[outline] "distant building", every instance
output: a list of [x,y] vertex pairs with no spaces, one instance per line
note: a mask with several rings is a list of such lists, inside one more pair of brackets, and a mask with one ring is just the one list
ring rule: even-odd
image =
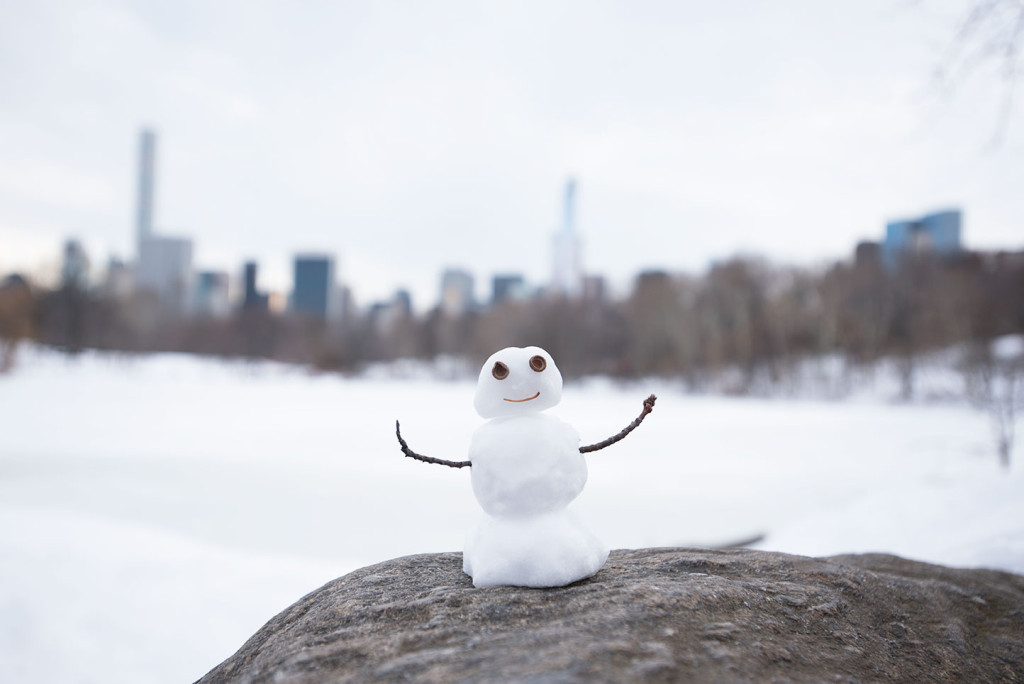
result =
[[189,304],[192,282],[192,259],[193,253],[191,240],[184,238],[152,236],[142,241],[140,248],[140,256],[136,269],[136,287],[141,290],[146,290],[156,293],[168,309],[180,313],[186,313]]
[[343,284],[339,284],[336,291],[337,293],[335,305],[332,308],[338,320],[343,323],[347,323],[355,319],[358,313],[351,288]]
[[446,269],[442,276],[440,299],[440,308],[444,313],[455,316],[461,315],[473,309],[475,305],[474,296],[474,282],[473,277],[469,272],[459,269]]
[[197,315],[218,318],[226,318],[230,313],[230,306],[229,291],[230,279],[228,274],[223,272],[205,271],[197,275],[195,282],[192,311]]
[[250,261],[245,263],[243,267],[244,290],[243,301],[245,308],[257,298],[258,294],[257,286],[258,276],[258,263]]
[[492,276],[492,291],[491,304],[495,305],[507,300],[516,300],[525,298],[526,294],[526,287],[524,277],[519,274],[504,274]]
[[399,323],[410,319],[412,314],[412,305],[411,296],[407,290],[399,289],[390,301],[374,303],[369,309],[367,317],[370,323],[378,333],[386,334],[392,332]]
[[137,256],[135,267],[135,284],[137,288],[155,293],[168,310],[185,313],[191,303],[192,269],[192,242],[188,238],[159,236],[153,232],[154,214],[156,149],[156,133],[145,128],[140,134],[136,222]]
[[322,256],[301,256],[294,259],[294,286],[291,303],[291,308],[294,312],[311,315],[326,319],[329,311],[331,296],[334,286],[333,261],[330,257]]
[[873,241],[861,241],[856,245],[854,255],[855,265],[862,268],[879,264],[881,260],[881,253],[882,247],[880,243]]
[[89,260],[84,249],[78,240],[70,239],[65,243],[63,260],[61,270],[61,286],[79,289],[86,289],[88,282]]
[[120,259],[111,257],[108,262],[102,288],[106,296],[120,300],[125,300],[129,298],[134,290],[134,280],[132,269]]
[[635,276],[633,290],[634,294],[650,291],[659,291],[670,287],[672,282],[672,276],[666,271],[659,269],[648,269],[640,272]]
[[584,277],[582,283],[582,298],[591,302],[603,302],[607,296],[607,287],[605,277],[598,275],[590,275]]
[[0,293],[9,295],[14,294],[31,296],[31,286],[26,278],[22,275],[18,273],[11,273],[0,280]]
[[154,131],[147,129],[140,131],[136,218],[137,257],[141,258],[142,243],[152,236],[154,208],[155,180],[156,135]]
[[398,289],[395,293],[393,301],[396,310],[399,316],[407,318],[412,316],[413,306],[411,293],[405,289]]
[[581,252],[579,237],[576,232],[576,181],[570,177],[566,185],[564,203],[563,226],[555,233],[553,243],[553,272],[550,292],[554,293],[570,297],[578,297],[581,291],[582,283]]
[[958,210],[948,210],[927,215],[917,219],[891,221],[887,224],[885,241],[882,246],[882,256],[885,263],[891,267],[897,265],[901,257],[908,254],[931,253],[942,256],[950,256],[958,253],[962,250],[961,241],[962,213]]
[[258,264],[252,260],[244,264],[244,288],[242,304],[242,309],[248,311],[261,311],[266,312],[269,308],[269,298],[267,294],[263,293],[258,290]]
[[391,331],[395,321],[395,317],[393,313],[393,302],[382,301],[371,304],[368,309],[366,315],[366,319],[374,330],[379,333],[386,333]]

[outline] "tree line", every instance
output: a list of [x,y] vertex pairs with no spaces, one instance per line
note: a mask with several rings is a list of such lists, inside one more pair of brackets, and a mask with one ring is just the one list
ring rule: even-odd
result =
[[796,363],[812,355],[839,354],[850,364],[863,364],[885,357],[899,358],[907,392],[912,392],[914,360],[922,353],[953,344],[983,342],[1005,334],[1024,332],[1024,254],[964,254],[951,258],[917,254],[889,267],[872,257],[815,270],[774,265],[758,257],[738,257],[716,264],[700,276],[654,271],[639,273],[625,299],[572,299],[556,297],[504,301],[492,307],[452,317],[438,308],[419,316],[407,313],[353,315],[337,323],[306,317],[242,309],[225,318],[175,316],[162,311],[158,299],[144,293],[121,299],[68,284],[55,289],[36,288],[15,275],[0,284],[0,368],[11,367],[18,341],[31,340],[73,353],[86,349],[138,352],[171,351],[230,357],[271,359],[308,364],[320,369],[352,372],[370,363],[401,358],[433,359],[448,355],[477,364],[499,347],[536,344],[550,351],[567,377],[595,374],[626,377],[658,375],[678,378],[697,390],[729,369],[737,379],[735,390],[742,393],[756,382],[784,382]]

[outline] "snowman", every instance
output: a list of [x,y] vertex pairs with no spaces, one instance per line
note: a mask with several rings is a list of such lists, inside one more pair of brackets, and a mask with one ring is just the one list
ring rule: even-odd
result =
[[582,491],[587,479],[587,465],[583,454],[609,445],[625,437],[653,409],[654,395],[645,400],[643,413],[622,432],[602,442],[581,448],[579,434],[571,425],[542,412],[560,403],[563,379],[551,356],[540,347],[510,348],[492,354],[480,371],[473,404],[480,416],[489,420],[475,431],[470,442],[468,461],[446,461],[417,454],[408,447],[396,422],[396,431],[403,454],[419,460],[454,467],[471,467],[472,488],[484,513],[465,541],[463,568],[477,587],[498,586],[553,587],[567,585],[595,574],[604,565],[609,551],[567,507]]

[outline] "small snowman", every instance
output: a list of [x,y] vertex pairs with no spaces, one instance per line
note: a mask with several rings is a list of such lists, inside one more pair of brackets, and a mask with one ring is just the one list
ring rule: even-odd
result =
[[478,414],[489,420],[474,432],[469,449],[469,460],[456,462],[428,457],[413,452],[402,437],[396,421],[396,433],[404,454],[418,460],[455,467],[470,467],[474,495],[483,509],[482,518],[466,537],[463,568],[477,587],[508,585],[532,587],[560,587],[596,574],[607,560],[608,550],[567,507],[582,491],[587,479],[587,465],[583,454],[613,444],[633,430],[654,407],[654,394],[645,400],[642,414],[620,433],[600,443],[580,448],[580,435],[571,425],[542,412],[561,401],[562,377],[550,355],[540,347],[508,348],[493,354],[481,369],[473,403]]

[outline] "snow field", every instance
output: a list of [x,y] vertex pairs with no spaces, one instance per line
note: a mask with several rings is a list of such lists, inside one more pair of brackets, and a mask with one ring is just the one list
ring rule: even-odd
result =
[[[467,472],[404,459],[393,434],[396,417],[412,449],[439,458],[463,460],[479,418],[473,409],[474,382],[392,378],[380,372],[355,380],[272,363],[227,363],[170,355],[136,359],[87,353],[73,362],[46,350],[28,350],[13,373],[0,378],[0,682],[177,682],[194,680],[225,658],[276,612],[325,582],[363,565],[410,553],[459,550],[479,513]],[[877,550],[950,565],[991,567],[1024,573],[1024,478],[1019,447],[1010,473],[999,469],[988,417],[960,403],[894,405],[887,393],[858,392],[856,402],[689,397],[667,382],[614,383],[601,379],[566,385],[561,403],[548,412],[570,423],[589,444],[616,433],[639,413],[643,398],[654,391],[659,397],[654,413],[622,443],[587,456],[589,483],[570,509],[610,548],[729,543],[764,534],[758,547],[814,555]]]

